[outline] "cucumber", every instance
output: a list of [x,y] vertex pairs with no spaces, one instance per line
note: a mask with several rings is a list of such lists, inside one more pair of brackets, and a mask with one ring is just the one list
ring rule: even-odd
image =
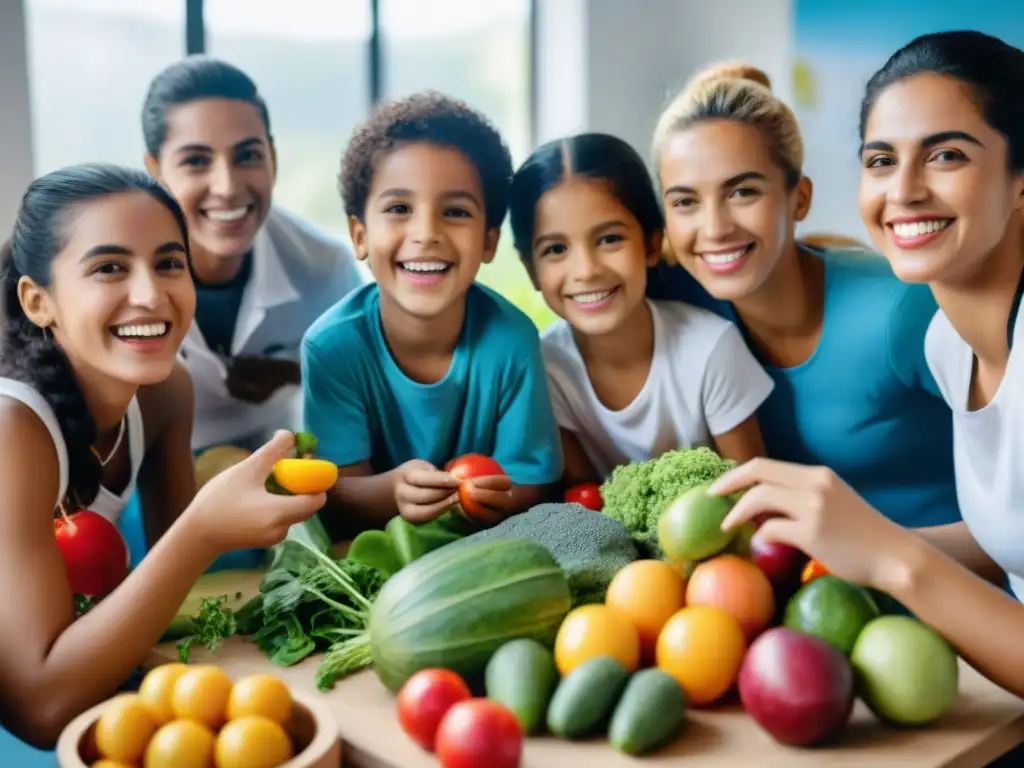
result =
[[578,739],[596,735],[603,730],[622,692],[630,678],[629,671],[613,657],[601,656],[586,661],[571,671],[558,685],[548,707],[547,726],[552,733],[564,739]]
[[544,723],[549,701],[559,677],[552,653],[537,641],[529,639],[519,639],[508,642],[501,646],[488,662],[485,672],[485,691],[487,697],[504,705],[514,713],[527,735],[536,733]]
[[685,719],[686,699],[683,689],[673,677],[657,668],[649,668],[637,672],[630,678],[612,715],[609,730],[609,741],[614,748],[629,755],[638,756],[659,748],[677,734]]

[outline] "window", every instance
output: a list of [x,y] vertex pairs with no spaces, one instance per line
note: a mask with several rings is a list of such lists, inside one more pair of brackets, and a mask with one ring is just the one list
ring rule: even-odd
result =
[[243,69],[254,80],[267,102],[278,156],[278,176],[274,192],[275,202],[347,240],[347,226],[336,183],[342,151],[354,126],[366,116],[370,103],[367,46],[372,26],[369,1],[354,0],[204,0],[206,51]]
[[88,0],[26,0],[25,7],[35,172],[37,176],[65,165],[94,160],[103,160],[141,168],[144,149],[141,127],[141,106],[152,75],[177,59],[184,53],[185,3],[180,0]]
[[[428,88],[453,95],[486,114],[503,134],[510,147],[515,165],[524,161],[531,148],[531,0],[506,0],[494,3],[477,0],[380,0],[380,32],[382,43],[383,98],[397,98]],[[511,244],[511,233],[505,229],[494,262],[481,268],[480,279],[525,311],[538,326],[544,327],[554,318],[539,293],[535,291]]]

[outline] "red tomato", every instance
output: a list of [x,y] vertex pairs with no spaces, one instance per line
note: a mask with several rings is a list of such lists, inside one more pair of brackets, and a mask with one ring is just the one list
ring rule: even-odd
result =
[[399,723],[406,734],[422,748],[433,751],[438,726],[444,716],[455,703],[471,698],[471,693],[465,682],[455,672],[440,668],[423,669],[411,676],[400,689],[396,697]]
[[564,494],[564,501],[567,503],[577,503],[585,507],[594,511],[601,511],[603,505],[603,501],[600,492],[600,485],[596,483],[581,483],[567,489]]
[[[466,454],[449,462],[444,469],[460,481],[464,481],[471,478],[500,475],[505,475],[504,471],[494,459],[480,454]],[[474,501],[469,492],[469,483],[461,482],[458,490],[459,503],[463,511],[470,520],[480,525],[489,526],[494,524],[498,520],[493,512],[486,507]]]
[[54,520],[54,532],[66,569],[72,593],[93,597],[101,597],[113,590],[127,575],[130,562],[127,547],[120,533],[112,523],[97,513],[87,510],[81,510],[66,517],[62,515]]
[[481,698],[475,698],[455,704],[443,718],[437,732],[436,753],[443,768],[516,768],[520,765],[523,743],[523,731],[517,718],[510,710],[498,702]]

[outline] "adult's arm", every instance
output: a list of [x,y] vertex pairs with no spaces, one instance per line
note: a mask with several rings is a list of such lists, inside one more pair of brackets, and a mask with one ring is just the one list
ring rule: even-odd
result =
[[19,450],[6,452],[0,467],[0,580],[9,585],[0,619],[0,708],[6,729],[36,747],[50,748],[70,719],[113,694],[160,639],[194,583],[214,559],[215,554],[204,546],[203,537],[190,534],[188,519],[169,529],[139,566],[114,591],[76,622],[69,583],[53,531],[53,509],[58,490],[57,454],[48,431],[35,414],[21,404],[8,401],[0,405],[0,433]]

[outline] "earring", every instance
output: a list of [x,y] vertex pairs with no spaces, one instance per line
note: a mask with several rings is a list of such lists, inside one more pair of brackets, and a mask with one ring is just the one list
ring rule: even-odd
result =
[[42,327],[41,331],[43,339],[48,342],[52,341],[52,336],[50,332],[48,327]]

